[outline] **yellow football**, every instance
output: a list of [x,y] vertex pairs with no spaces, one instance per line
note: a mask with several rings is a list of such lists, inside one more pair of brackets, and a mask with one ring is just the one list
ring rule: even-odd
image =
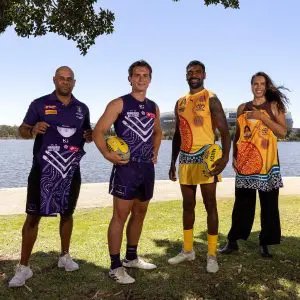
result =
[[116,136],[111,136],[106,139],[106,143],[107,147],[110,152],[115,152],[119,153],[122,158],[122,159],[127,160],[130,158],[130,151],[129,147],[126,142],[122,139]]
[[204,162],[204,166],[207,172],[208,173],[214,169],[212,166],[215,161],[222,157],[222,149],[220,145],[216,144],[212,144],[205,152],[203,158]]

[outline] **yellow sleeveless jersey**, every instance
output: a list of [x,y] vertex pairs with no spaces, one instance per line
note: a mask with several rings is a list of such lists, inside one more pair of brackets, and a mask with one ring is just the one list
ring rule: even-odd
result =
[[[277,138],[272,131],[260,120],[247,120],[245,112],[253,110],[253,106],[252,102],[249,102],[245,105],[243,113],[236,119],[240,129],[240,135],[237,142],[236,175],[236,188],[251,188],[265,191],[269,191],[283,186],[281,177],[278,157]],[[255,107],[265,114],[270,118],[274,119],[270,103],[266,102],[261,105]]]
[[195,94],[188,94],[177,101],[177,112],[179,120],[179,127],[181,139],[181,143],[179,159],[179,178],[180,184],[194,185],[199,184],[210,183],[220,181],[221,177],[219,175],[217,178],[208,176],[203,163],[203,156],[206,149],[215,142],[214,126],[212,122],[211,114],[209,106],[209,99],[216,94],[204,89]]

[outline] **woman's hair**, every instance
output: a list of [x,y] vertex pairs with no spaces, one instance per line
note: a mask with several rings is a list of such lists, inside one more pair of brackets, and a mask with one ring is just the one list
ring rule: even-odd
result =
[[262,72],[257,72],[252,76],[251,81],[252,85],[255,78],[256,77],[261,76],[265,78],[266,82],[266,90],[265,97],[268,102],[273,102],[274,100],[277,104],[278,110],[285,112],[289,103],[288,97],[281,91],[284,90],[290,91],[288,89],[283,86],[276,87],[271,79],[266,73]]

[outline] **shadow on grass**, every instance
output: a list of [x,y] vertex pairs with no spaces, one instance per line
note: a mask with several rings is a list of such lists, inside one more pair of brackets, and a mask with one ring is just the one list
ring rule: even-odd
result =
[[[258,253],[258,232],[251,233],[249,241],[240,243],[240,252],[234,255],[219,255],[218,259],[221,270],[215,274],[208,274],[205,269],[207,248],[206,239],[206,232],[201,232],[195,239],[196,260],[192,262],[187,262],[177,265],[168,265],[167,259],[177,254],[182,245],[180,240],[156,239],[152,240],[160,251],[159,253],[149,253],[142,256],[147,260],[153,262],[159,267],[155,270],[131,270],[127,272],[137,280],[134,285],[122,286],[109,279],[107,275],[107,269],[84,260],[76,260],[80,265],[80,270],[70,273],[57,269],[58,252],[37,252],[32,255],[31,261],[34,274],[33,278],[27,281],[27,287],[12,289],[7,288],[8,280],[0,281],[0,299],[110,299],[231,299],[299,299],[300,293],[300,242],[298,238],[292,237],[283,237],[282,245],[273,248],[274,258],[270,259],[261,258]],[[0,256],[1,262],[0,271],[6,273],[10,278],[13,274],[13,268],[17,262]],[[226,236],[220,234],[220,240],[225,242]]]
[[133,299],[132,285],[122,286],[114,282],[107,276],[108,270],[95,264],[88,262],[84,260],[76,259],[81,268],[77,271],[71,272],[66,272],[62,269],[57,268],[57,264],[59,253],[52,251],[47,253],[41,252],[34,253],[31,257],[31,267],[33,271],[33,277],[27,280],[25,286],[17,288],[8,288],[8,280],[14,275],[14,267],[19,261],[7,259],[0,257],[0,271],[6,274],[8,278],[0,282],[0,299],[64,299]]
[[[205,269],[206,265],[207,239],[207,232],[202,232],[195,237],[194,248],[196,255],[196,260],[192,262],[185,262],[179,265],[165,266],[165,274],[160,270],[161,276],[157,289],[163,294],[167,290],[169,294],[169,299],[270,299],[300,299],[300,238],[283,236],[281,245],[271,247],[274,257],[273,259],[262,258],[259,253],[258,240],[258,236],[259,232],[253,232],[248,241],[239,242],[240,247],[240,251],[234,254],[228,255],[219,255],[218,260],[220,267],[220,271],[215,274],[208,274]],[[164,248],[166,258],[148,256],[158,264],[165,264],[167,259],[177,254],[181,249],[182,245],[181,241],[170,241],[166,239],[162,240],[157,239],[155,242],[157,246]],[[219,239],[224,242],[226,241],[226,236],[221,234]]]

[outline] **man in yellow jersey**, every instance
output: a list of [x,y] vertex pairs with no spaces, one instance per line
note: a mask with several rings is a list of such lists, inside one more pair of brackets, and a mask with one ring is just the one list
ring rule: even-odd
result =
[[[228,162],[230,149],[230,136],[226,119],[222,106],[216,95],[204,88],[204,79],[206,78],[205,67],[203,63],[199,61],[191,61],[186,68],[186,78],[190,88],[190,92],[185,96],[179,99],[175,106],[176,127],[172,144],[172,158],[169,173],[169,177],[172,181],[176,181],[176,161],[179,154],[179,178],[183,199],[183,222],[184,240],[182,252],[167,261],[171,264],[177,264],[184,261],[190,261],[195,259],[195,253],[193,249],[193,229],[195,217],[196,193],[197,185],[200,184],[203,200],[207,213],[208,243],[207,266],[207,271],[211,273],[217,272],[219,268],[216,257],[218,230],[218,215],[216,201],[216,184],[221,178],[219,174],[222,172]],[[216,127],[220,132],[223,151],[222,157],[213,164],[213,170],[208,173],[205,170],[203,161],[205,152],[209,146],[215,143],[215,131]]]

